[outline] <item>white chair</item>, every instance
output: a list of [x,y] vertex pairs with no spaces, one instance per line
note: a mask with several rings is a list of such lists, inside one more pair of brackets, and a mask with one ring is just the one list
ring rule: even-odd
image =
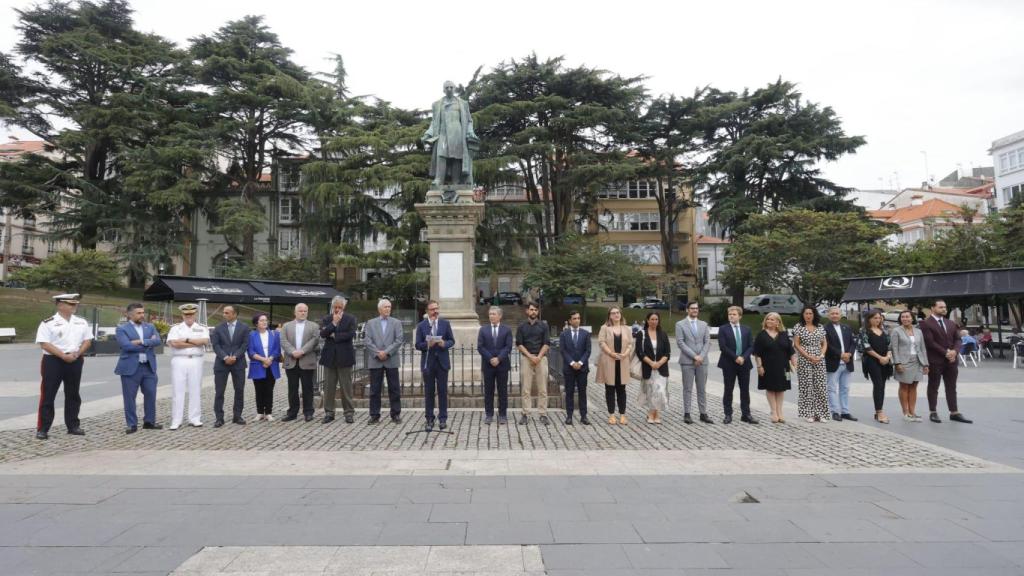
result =
[[968,360],[976,367],[978,367],[978,362],[980,355],[980,353],[977,346],[969,344],[961,347],[961,351],[958,355],[960,360],[964,367],[967,367]]
[[1018,342],[1013,345],[1013,367],[1015,370],[1018,366],[1018,361],[1024,367],[1024,343]]

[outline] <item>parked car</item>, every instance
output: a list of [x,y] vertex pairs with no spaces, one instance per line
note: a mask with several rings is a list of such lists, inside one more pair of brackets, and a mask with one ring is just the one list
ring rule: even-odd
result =
[[669,304],[660,298],[652,296],[648,296],[642,300],[634,302],[628,305],[628,308],[635,309],[669,309]]
[[522,295],[518,292],[497,292],[493,299],[494,305],[511,304],[517,305],[522,304]]

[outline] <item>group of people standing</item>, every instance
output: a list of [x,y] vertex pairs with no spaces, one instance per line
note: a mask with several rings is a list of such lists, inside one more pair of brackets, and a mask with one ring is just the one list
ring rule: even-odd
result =
[[[728,308],[728,322],[718,328],[719,368],[722,372],[724,424],[732,423],[734,389],[740,387],[740,421],[757,425],[750,409],[750,376],[756,367],[758,389],[765,390],[773,423],[785,423],[781,404],[796,371],[799,386],[798,415],[810,422],[857,420],[849,411],[849,382],[855,351],[861,352],[864,373],[872,382],[876,422],[889,423],[883,409],[886,381],[893,376],[900,384],[899,398],[905,420],[920,421],[915,411],[917,383],[927,375],[930,421],[941,422],[937,412],[938,389],[944,383],[951,421],[970,423],[958,410],[956,395],[958,327],[945,317],[946,305],[940,299],[932,308],[932,315],[917,326],[910,311],[900,313],[898,326],[886,332],[880,311],[870,312],[858,336],[842,322],[839,308],[829,310],[829,325],[822,325],[817,310],[806,306],[790,337],[778,313],[767,313],[757,337],[741,322],[742,308]],[[283,367],[288,383],[288,408],[282,421],[314,419],[313,388],[317,364],[324,366],[323,424],[334,421],[339,390],[345,422],[354,422],[353,381],[357,319],[345,311],[347,301],[339,295],[331,301],[331,312],[318,322],[308,320],[308,306],[297,303],[292,320],[273,330],[266,314],[255,314],[251,327],[239,321],[233,305],[222,308],[223,321],[212,330],[196,322],[198,306],[186,303],[179,307],[183,320],[170,328],[166,341],[171,353],[172,397],[171,431],[187,423],[202,427],[200,393],[206,346],[214,350],[214,428],[225,425],[224,402],[229,377],[234,389],[231,423],[245,425],[243,416],[246,378],[254,383],[257,420],[273,420],[274,388]],[[619,307],[611,307],[598,335],[595,384],[604,386],[609,425],[626,425],[627,383],[640,380],[638,399],[650,424],[660,424],[669,404],[668,382],[671,344],[657,311],[648,312],[639,331],[630,330]],[[507,424],[509,379],[513,346],[520,352],[521,426],[535,409],[542,424],[547,426],[549,330],[535,303],[526,305],[526,318],[514,332],[502,322],[502,308],[492,306],[475,342],[481,361],[486,425],[494,423],[496,396],[498,425]],[[93,338],[84,319],[74,316],[78,294],[55,296],[57,313],[40,324],[36,340],[44,350],[37,438],[46,439],[54,417],[54,400],[62,383],[65,390],[65,423],[69,434],[84,435],[78,419],[82,359]],[[127,306],[127,321],[116,329],[121,352],[114,372],[121,377],[127,435],[139,430],[136,402],[140,390],[144,398],[143,429],[162,429],[156,421],[156,348],[164,342],[153,325],[144,321],[144,306],[134,303]],[[392,303],[384,298],[378,302],[378,315],[365,324],[364,336],[370,384],[369,424],[380,423],[385,380],[391,421],[401,423],[400,352],[404,342],[402,323],[391,316]],[[432,299],[414,333],[423,383],[427,431],[447,428],[449,352],[456,344],[450,323],[440,316],[440,304]],[[674,328],[683,386],[684,423],[691,424],[694,387],[699,421],[711,425],[706,396],[711,330],[699,317],[700,305],[692,301]],[[572,425],[577,410],[582,424],[589,426],[587,392],[592,346],[590,333],[580,327],[581,315],[573,310],[559,340],[565,395],[565,424]]]

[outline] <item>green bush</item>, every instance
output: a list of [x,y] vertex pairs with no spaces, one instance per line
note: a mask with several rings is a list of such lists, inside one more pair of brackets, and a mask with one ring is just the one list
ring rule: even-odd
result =
[[708,315],[708,324],[711,326],[719,326],[728,323],[728,308],[732,305],[726,301],[721,301],[710,305],[706,308]]

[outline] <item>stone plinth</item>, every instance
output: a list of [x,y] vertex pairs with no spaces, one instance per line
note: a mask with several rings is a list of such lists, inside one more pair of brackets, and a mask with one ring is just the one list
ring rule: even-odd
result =
[[451,322],[457,346],[475,345],[480,322],[476,309],[475,294],[475,231],[483,216],[484,203],[474,200],[473,186],[457,185],[442,190],[433,188],[427,192],[426,201],[414,206],[427,225],[426,238],[430,245],[430,298],[437,300],[441,307],[441,316]]

